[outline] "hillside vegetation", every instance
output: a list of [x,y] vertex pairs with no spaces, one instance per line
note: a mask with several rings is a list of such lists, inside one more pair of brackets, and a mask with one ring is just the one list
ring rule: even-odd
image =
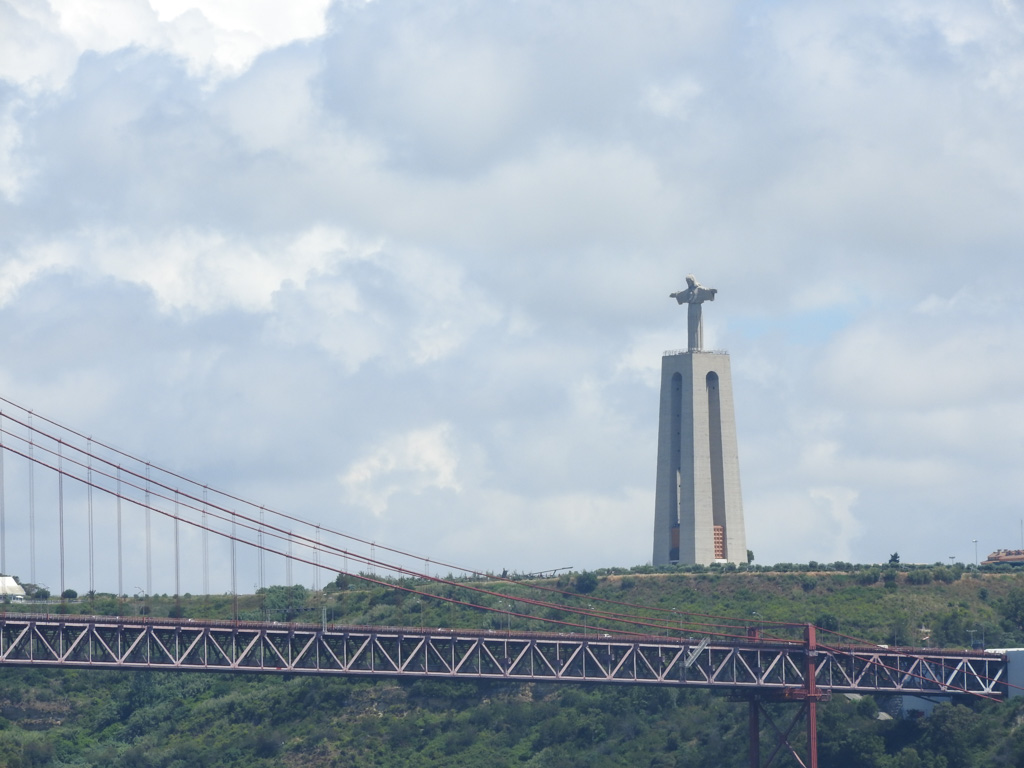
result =
[[[311,677],[4,668],[0,681],[0,766],[84,765],[107,766],[385,766],[389,768],[447,766],[580,768],[747,765],[747,706],[711,692],[623,686],[480,683],[439,680],[401,681]],[[813,564],[765,569],[680,569],[658,573],[649,568],[568,575],[541,583],[574,595],[549,594],[541,598],[567,607],[538,609],[548,618],[577,623],[571,607],[610,611],[603,599],[660,609],[646,612],[656,634],[692,634],[715,617],[733,617],[733,627],[758,625],[767,633],[789,631],[773,622],[813,623],[844,635],[875,642],[966,647],[973,639],[990,647],[1024,645],[1024,574],[944,566],[887,568]],[[837,697],[820,708],[819,730],[821,767],[931,768],[1024,766],[1024,698],[1004,703],[962,699],[940,705],[928,718],[880,720],[877,715],[897,703],[886,699]],[[343,577],[320,593],[297,587],[272,587],[250,596],[120,598],[101,595],[61,603],[9,605],[7,609],[83,613],[145,613],[196,618],[229,617],[413,626],[459,626],[551,630],[551,626],[513,615],[528,612],[520,599],[490,598],[498,612],[451,605]],[[454,594],[452,587],[404,581],[403,587]],[[500,588],[518,597],[537,596],[522,582]],[[604,620],[586,631],[616,631],[617,625]],[[780,722],[794,712],[787,704],[775,708]]]

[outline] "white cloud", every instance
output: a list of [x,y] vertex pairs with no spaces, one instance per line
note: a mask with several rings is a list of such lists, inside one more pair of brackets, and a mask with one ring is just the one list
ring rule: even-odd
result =
[[281,57],[270,62],[252,67],[244,74],[223,87],[219,92],[219,97],[211,106],[213,112],[241,141],[244,148],[252,153],[276,149],[295,151],[296,146],[308,142],[313,129],[317,110],[310,81],[317,73],[317,63],[309,58],[297,57]]
[[[878,559],[912,540],[924,561],[947,556],[958,538],[996,541],[1017,518],[1024,370],[1019,357],[1023,182],[1021,18],[1015,5],[907,1],[850,6],[804,2],[750,8],[729,3],[361,2],[100,1],[17,2],[0,3],[0,315],[10,329],[0,348],[3,387],[59,409],[63,418],[169,454],[214,481],[218,476],[389,541],[436,542],[451,559],[523,570],[629,564],[649,558],[660,353],[683,345],[685,315],[668,297],[689,271],[721,292],[705,316],[707,344],[731,349],[749,538],[759,560]],[[339,482],[352,503],[338,510]],[[539,543],[539,526],[558,533]]]
[[[805,562],[811,559],[826,563],[837,561],[873,562],[874,551],[859,544],[858,539],[864,528],[856,516],[858,494],[856,490],[841,486],[813,487],[797,491],[780,491],[763,495],[745,507],[748,547],[755,553],[755,562],[761,564],[780,562]],[[814,552],[812,557],[807,557],[806,552]]]
[[818,521],[818,526],[826,526],[833,531],[832,552],[828,555],[829,559],[849,561],[852,557],[853,548],[852,543],[861,531],[861,527],[852,514],[852,507],[856,504],[858,493],[852,489],[839,487],[810,488],[810,498],[821,511],[822,520]]
[[59,32],[73,42],[80,51],[92,51],[100,53],[108,53],[125,47],[136,46],[156,48],[162,43],[157,18],[150,4],[144,0],[50,0],[49,4],[55,14]]
[[699,84],[691,78],[683,76],[669,83],[651,85],[647,90],[643,99],[643,104],[655,114],[664,118],[683,121],[689,117],[693,108],[692,103],[702,94],[702,89]]
[[343,231],[327,228],[314,228],[292,239],[274,239],[264,242],[231,241],[225,234],[184,229],[146,237],[124,228],[81,231],[66,239],[29,246],[16,258],[4,262],[0,276],[0,298],[10,302],[27,283],[48,272],[78,270],[148,287],[163,310],[205,313],[237,309],[253,313],[269,310],[274,294],[285,284],[303,285],[310,276],[329,269],[340,260],[359,257],[358,250]]
[[149,0],[160,21],[169,22],[188,12],[199,11],[215,27],[249,35],[260,41],[265,48],[279,47],[295,40],[313,38],[325,32],[325,13],[330,0],[300,0],[283,5],[275,0],[248,0],[244,2],[229,0]]
[[627,553],[631,562],[642,563],[650,560],[652,524],[646,519],[647,492],[633,488],[616,495],[594,494],[583,492],[549,496],[539,500],[517,495],[486,492],[479,495],[476,509],[483,519],[470,530],[448,530],[442,536],[458,548],[481,553],[488,567],[526,572],[566,567],[587,568],[586,562],[613,562]]
[[452,430],[450,425],[438,424],[428,428],[415,430],[392,438],[374,449],[366,456],[354,462],[339,479],[349,502],[369,509],[376,515],[383,515],[387,510],[390,497],[398,493],[417,495],[428,489],[439,489],[459,492],[461,488],[457,476],[459,461],[452,443]]
[[286,4],[268,1],[254,2],[172,0],[10,0],[0,7],[0,30],[0,76],[35,91],[40,89],[53,90],[63,87],[83,52],[108,53],[131,47],[169,53],[182,59],[193,76],[218,79],[243,72],[262,52],[323,34],[328,0],[293,0]]
[[26,180],[27,170],[22,167],[18,157],[18,151],[22,138],[15,114],[19,104],[15,101],[8,105],[6,109],[0,114],[0,197],[6,198],[10,203],[16,203],[20,192]]
[[948,407],[958,403],[972,402],[977,405],[992,400],[1014,399],[1024,383],[1024,368],[1015,355],[1015,340],[1020,332],[1016,324],[996,327],[970,320],[967,312],[928,326],[887,316],[852,328],[838,339],[823,361],[824,374],[833,391],[842,394],[848,403],[877,408],[897,407],[916,408]]
[[321,35],[325,28],[325,13],[330,0],[302,0],[285,4],[263,0],[259,2],[181,2],[177,0],[161,0],[153,3],[161,21],[167,49],[184,59],[193,75],[217,79],[236,75],[245,71],[260,54],[285,45]]
[[58,88],[72,72],[77,58],[75,47],[59,30],[59,20],[49,3],[38,0],[21,0],[0,5],[0,73],[0,79],[14,83],[34,94],[41,90]]

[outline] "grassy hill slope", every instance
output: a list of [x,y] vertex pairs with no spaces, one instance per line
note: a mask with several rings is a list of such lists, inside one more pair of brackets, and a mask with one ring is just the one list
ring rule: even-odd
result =
[[[390,681],[235,675],[4,668],[0,680],[0,765],[174,766],[359,766],[587,768],[747,765],[746,704],[704,691],[549,684],[517,685],[436,680]],[[661,608],[665,613],[648,612],[654,622],[692,633],[699,619],[687,613],[727,616],[771,629],[771,622],[817,622],[852,636],[878,642],[921,643],[963,646],[984,632],[987,646],[1024,644],[1024,574],[943,567],[889,569],[788,566],[781,570],[648,573],[641,569],[570,575],[543,583],[576,594],[557,601],[585,607],[609,600]],[[838,697],[820,708],[821,767],[938,768],[1024,765],[1024,698],[1007,703],[967,701],[941,705],[928,719],[877,720],[878,710],[892,701]],[[53,611],[178,613],[192,617],[224,616],[320,619],[342,623],[426,626],[481,626],[548,629],[537,621],[457,607],[344,579],[322,593],[277,586],[259,595],[121,600],[111,596],[49,606]],[[572,613],[547,608],[544,615],[573,620]],[[775,708],[780,721],[793,712],[786,704]],[[516,583],[508,591],[526,596],[528,587]],[[413,584],[426,590],[452,588]]]

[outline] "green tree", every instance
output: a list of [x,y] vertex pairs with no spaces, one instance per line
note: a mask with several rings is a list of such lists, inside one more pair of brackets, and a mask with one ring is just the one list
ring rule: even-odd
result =
[[308,590],[301,585],[285,586],[269,586],[257,592],[263,596],[263,609],[273,618],[280,616],[285,622],[294,619],[305,606],[308,596]]
[[819,755],[822,765],[833,768],[888,768],[883,737],[877,732],[870,705],[863,705],[863,700],[855,702],[837,700],[820,711],[819,744]]
[[945,647],[964,646],[967,638],[967,612],[962,608],[958,607],[942,615],[934,629],[933,639],[938,646]]
[[597,588],[599,581],[598,577],[594,572],[583,571],[575,577],[575,588],[578,593],[584,594],[588,594],[592,592]]
[[1008,593],[1006,598],[999,607],[1002,614],[1017,630],[1024,630],[1024,589],[1018,588],[1014,588]]
[[834,632],[839,630],[839,619],[834,615],[829,613],[825,613],[818,616],[814,623],[818,629]]
[[908,747],[901,750],[896,756],[893,764],[893,768],[924,768],[924,764],[917,751],[914,748]]
[[930,751],[939,757],[945,758],[949,766],[960,768],[969,768],[978,765],[976,750],[980,735],[980,718],[965,706],[943,703],[936,707],[928,719],[925,730],[924,739]]
[[23,743],[22,751],[22,765],[27,766],[43,766],[51,764],[54,758],[55,753],[53,744],[49,742],[40,740],[30,740]]

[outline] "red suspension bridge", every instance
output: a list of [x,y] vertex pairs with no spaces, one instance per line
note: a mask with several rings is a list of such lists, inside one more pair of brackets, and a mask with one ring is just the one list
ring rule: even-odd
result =
[[[180,597],[186,591],[209,595],[212,583],[227,584],[237,596],[240,574],[264,588],[268,570],[282,570],[289,585],[295,576],[310,578],[314,587],[341,574],[375,585],[507,619],[507,630],[336,626],[325,621],[313,624],[221,620],[6,612],[0,615],[0,665],[451,678],[697,687],[722,690],[749,700],[751,724],[751,766],[765,767],[787,752],[801,765],[816,766],[816,705],[834,693],[1004,698],[1011,694],[1006,656],[981,652],[882,647],[834,635],[825,643],[814,626],[764,622],[752,629],[748,621],[672,611],[591,596],[581,605],[578,595],[549,586],[497,577],[354,537],[201,484],[95,440],[0,397],[0,574],[10,574],[15,566],[36,587],[41,575],[65,594],[69,573],[88,582],[90,596],[97,592],[97,578],[123,600],[127,583],[148,596],[160,587]],[[782,701],[801,705],[789,724],[776,724],[765,704]],[[761,718],[766,718],[777,743],[765,762],[760,755]],[[791,737],[802,720],[807,728],[803,759]],[[535,631],[511,630],[512,617]]]

